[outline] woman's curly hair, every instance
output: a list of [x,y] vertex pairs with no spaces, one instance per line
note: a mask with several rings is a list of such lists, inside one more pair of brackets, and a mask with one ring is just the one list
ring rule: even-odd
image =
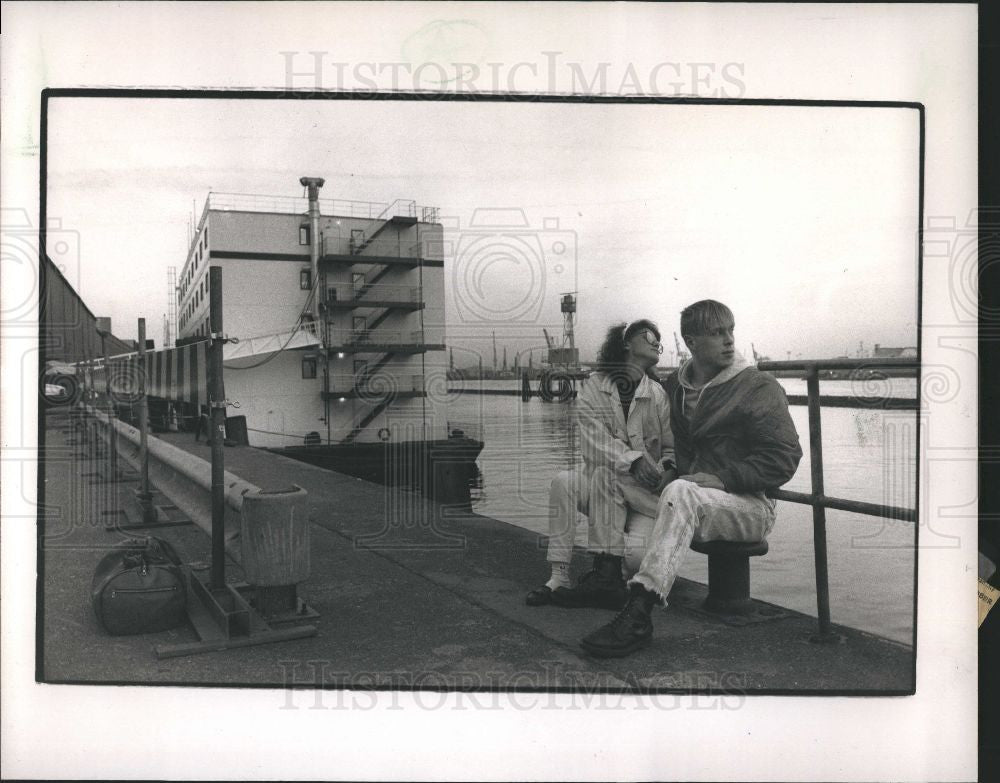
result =
[[[653,321],[646,319],[640,319],[627,324],[623,322],[610,326],[604,340],[598,352],[595,369],[600,372],[612,375],[622,374],[627,363],[626,341],[639,332],[647,329],[653,332],[658,341],[662,336],[657,325]],[[651,379],[658,380],[653,368],[648,368],[646,373]]]

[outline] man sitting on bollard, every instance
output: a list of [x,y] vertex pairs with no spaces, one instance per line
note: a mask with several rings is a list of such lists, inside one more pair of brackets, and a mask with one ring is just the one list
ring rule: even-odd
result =
[[[564,607],[594,607],[619,609],[627,597],[621,563],[625,547],[624,531],[629,506],[653,517],[662,488],[674,477],[672,441],[669,426],[669,409],[665,392],[652,370],[662,352],[659,330],[653,322],[645,319],[611,327],[598,353],[597,371],[583,382],[576,405],[584,467],[559,473],[552,483],[550,493],[548,559],[552,566],[551,579],[544,585],[527,593],[526,604],[533,606],[552,604]],[[572,587],[569,575],[578,512],[588,515],[589,548],[595,552],[593,569],[581,577],[577,585]]]
[[746,363],[734,350],[734,317],[728,306],[709,299],[689,305],[681,314],[681,333],[692,357],[665,380],[679,478],[668,485],[659,500],[655,525],[637,573],[628,582],[628,601],[614,620],[582,639],[581,646],[596,657],[623,657],[646,645],[652,638],[652,607],[665,603],[684,555],[692,540],[764,541],[775,521],[775,502],[764,493],[792,479],[802,455],[797,433],[790,416],[784,391],[773,377]]

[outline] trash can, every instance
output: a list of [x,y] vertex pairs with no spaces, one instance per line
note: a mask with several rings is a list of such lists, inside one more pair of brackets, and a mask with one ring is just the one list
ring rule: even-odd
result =
[[310,577],[310,538],[306,491],[294,484],[290,490],[244,492],[241,513],[241,531],[242,565],[247,583],[255,588],[256,609],[265,617],[295,613],[298,604],[296,585]]

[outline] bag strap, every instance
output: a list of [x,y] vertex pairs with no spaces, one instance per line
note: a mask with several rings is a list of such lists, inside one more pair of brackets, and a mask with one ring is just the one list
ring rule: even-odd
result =
[[162,539],[155,537],[149,537],[147,547],[151,557],[167,561],[179,567],[182,563],[182,560],[172,545],[168,542]]

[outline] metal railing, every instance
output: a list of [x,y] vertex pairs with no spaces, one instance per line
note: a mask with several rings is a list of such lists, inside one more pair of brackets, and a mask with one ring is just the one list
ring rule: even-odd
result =
[[358,285],[345,283],[339,284],[327,285],[326,302],[352,302],[363,303],[367,301],[378,301],[408,303],[417,303],[421,302],[422,290],[420,286],[409,286],[384,284]]
[[419,242],[411,245],[404,245],[396,239],[377,239],[365,242],[358,242],[349,237],[333,236],[324,236],[322,243],[322,256],[353,256],[359,258],[372,257],[410,259],[416,260],[422,258],[423,243]]
[[357,345],[407,345],[414,344],[419,345],[424,343],[424,330],[417,330],[407,331],[332,329],[327,333],[327,344],[348,346]]
[[[321,214],[325,216],[347,217],[377,220],[388,220],[395,216],[416,217],[426,220],[425,214],[437,218],[437,208],[419,206],[412,200],[398,199],[390,203],[343,199],[318,198]],[[207,208],[220,211],[274,212],[284,214],[307,214],[308,208],[308,198],[268,195],[210,192],[207,201]]]
[[407,199],[396,199],[385,208],[376,218],[380,220],[389,220],[395,217],[404,217],[416,219],[417,215],[417,207],[415,201]]
[[371,375],[334,374],[330,375],[330,395],[354,395],[362,397],[375,398],[385,397],[397,393],[425,392],[425,380],[422,374],[394,374],[384,371]]
[[825,492],[824,479],[821,407],[825,404],[831,407],[875,408],[919,411],[919,399],[863,396],[821,396],[819,388],[822,373],[833,371],[848,371],[853,374],[845,379],[863,383],[889,377],[884,370],[919,370],[918,359],[844,359],[801,361],[767,361],[758,363],[758,369],[769,372],[801,371],[807,384],[807,396],[788,395],[788,404],[808,406],[811,494],[780,489],[768,491],[768,495],[777,500],[812,506],[814,537],[814,552],[819,630],[819,641],[836,639],[831,629],[831,619],[825,513],[827,508],[872,516],[916,522],[918,510],[827,496]]

